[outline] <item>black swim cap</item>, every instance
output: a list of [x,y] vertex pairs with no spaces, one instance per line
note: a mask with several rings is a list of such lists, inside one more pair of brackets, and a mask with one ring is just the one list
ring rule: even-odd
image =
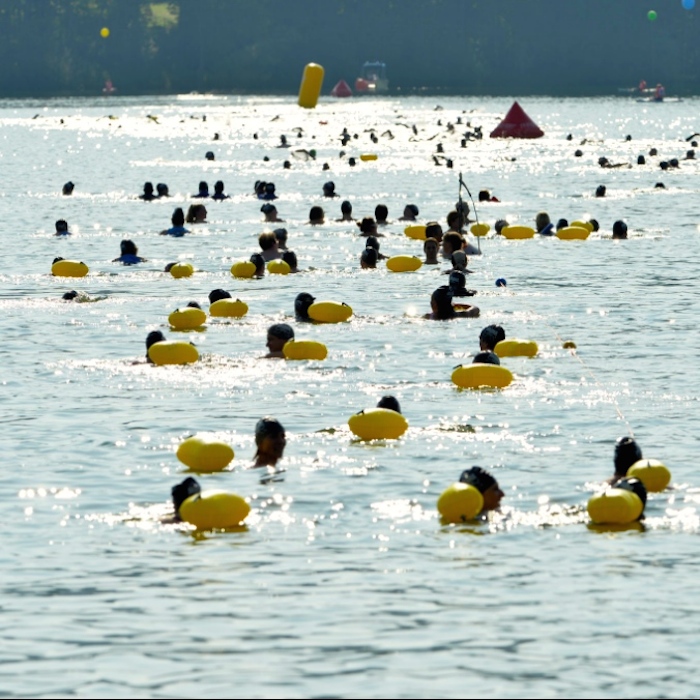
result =
[[268,329],[268,334],[273,336],[282,340],[289,340],[294,338],[294,331],[292,327],[285,323],[280,323],[272,325]]
[[487,471],[479,466],[474,466],[463,471],[460,476],[459,481],[474,486],[482,494],[488,489],[494,485],[498,485],[496,479]]
[[490,349],[494,349],[497,343],[505,339],[505,333],[502,327],[494,324],[492,324],[483,329],[480,334],[480,338]]
[[625,476],[629,468],[636,462],[642,458],[642,453],[641,449],[634,439],[630,437],[621,437],[615,443],[614,462],[615,474],[619,476]]
[[232,298],[232,295],[228,292],[222,289],[215,289],[210,292],[208,296],[211,305],[217,300]]
[[308,310],[309,306],[314,303],[315,299],[310,293],[304,292],[298,294],[294,303],[295,312],[297,316],[306,320],[309,320]]
[[74,290],[71,290],[71,291],[64,293],[62,297],[63,300],[72,300],[78,297],[78,292]]
[[155,343],[165,341],[165,337],[161,331],[151,331],[147,336],[146,342],[146,346],[147,350]]
[[201,306],[198,302],[194,301],[190,301],[192,302],[188,302],[186,306],[188,308],[193,308],[200,309],[201,311]]
[[176,512],[178,512],[181,505],[186,499],[193,495],[201,493],[201,488],[198,482],[192,477],[188,477],[178,484],[171,488],[171,492],[173,504]]
[[277,419],[268,416],[260,419],[256,424],[255,431],[255,436],[256,444],[259,444],[266,437],[273,437],[286,431]]
[[613,487],[633,492],[639,497],[644,507],[646,505],[647,497],[647,491],[642,481],[634,477],[625,477],[616,483]]
[[382,408],[392,410],[398,413],[401,413],[399,401],[395,397],[390,395],[386,395],[379,400],[377,404],[377,408]]

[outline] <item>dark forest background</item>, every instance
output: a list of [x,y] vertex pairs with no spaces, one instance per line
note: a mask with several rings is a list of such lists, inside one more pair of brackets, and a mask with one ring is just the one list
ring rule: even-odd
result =
[[[305,64],[315,62],[325,67],[324,95],[342,78],[352,86],[364,61],[386,61],[391,94],[519,95],[528,94],[572,96],[615,94],[619,88],[636,86],[642,78],[652,85],[662,81],[668,94],[699,94],[700,43],[698,33],[700,5],[687,11],[680,0],[341,0],[186,0],[152,3],[135,0],[11,0],[0,5],[0,97],[38,97],[100,94],[105,81],[111,79],[121,95],[185,93],[190,92],[297,94]],[[657,20],[648,19],[648,10],[656,10]],[[111,31],[106,39],[99,32],[104,26]]]

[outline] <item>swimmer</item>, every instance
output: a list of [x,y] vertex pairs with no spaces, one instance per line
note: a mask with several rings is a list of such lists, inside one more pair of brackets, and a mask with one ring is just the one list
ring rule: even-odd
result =
[[376,236],[367,236],[365,243],[365,247],[375,249],[377,253],[377,260],[384,260],[389,257],[380,252],[380,244]]
[[413,222],[416,221],[419,214],[419,208],[414,204],[407,204],[404,209],[403,214],[399,219],[399,221],[409,221]]
[[212,195],[212,199],[220,201],[230,198],[229,196],[224,193],[224,182],[220,180],[215,183],[214,188],[214,195]]
[[606,186],[604,185],[600,185],[596,188],[595,195],[595,196],[600,198],[605,197],[606,193]]
[[148,261],[144,258],[138,256],[138,249],[133,240],[125,239],[122,240],[120,245],[121,251],[121,255],[117,258],[113,259],[112,262],[119,262],[125,265],[132,265]]
[[197,194],[192,195],[193,198],[209,198],[210,194],[209,193],[209,189],[207,181],[200,181]]
[[274,183],[270,182],[261,182],[261,189],[257,193],[259,199],[266,200],[273,200],[279,198],[276,194],[276,187]]
[[[443,239],[443,247],[445,239],[452,234],[458,235],[463,239],[462,247],[466,254],[471,255],[477,255],[481,254],[479,248],[468,242],[465,237],[467,232],[464,226],[468,219],[461,213],[455,209],[448,213],[446,219],[448,226],[448,230]],[[450,257],[452,250],[448,256],[443,251],[444,257]]]
[[144,201],[151,201],[157,198],[157,196],[154,192],[154,185],[150,182],[145,182],[143,189],[143,193],[138,198]]
[[500,200],[492,195],[488,190],[481,190],[478,194],[478,202],[500,202]]
[[452,264],[452,271],[459,271],[471,275],[472,271],[467,269],[468,259],[466,255],[463,250],[457,250],[451,255],[450,260]]
[[266,268],[265,260],[261,253],[254,253],[250,258],[250,262],[252,262],[255,264],[256,268],[254,275],[256,278],[260,278],[264,277]]
[[309,307],[314,303],[315,299],[309,292],[302,292],[297,295],[294,304],[295,314],[298,321],[305,321],[309,322],[312,321],[308,313]]
[[253,468],[264,467],[275,467],[277,463],[283,456],[286,445],[286,436],[284,428],[279,421],[272,417],[268,416],[260,419],[257,423],[255,429],[255,434],[256,452],[254,458]]
[[321,225],[325,223],[325,217],[324,210],[319,206],[312,206],[309,212],[309,219],[308,224],[313,225]]
[[186,222],[192,224],[202,223],[206,223],[207,211],[206,207],[202,204],[194,204],[189,206],[188,211],[186,217]]
[[168,523],[176,523],[181,522],[181,518],[179,512],[181,506],[188,497],[201,493],[201,487],[194,477],[188,477],[173,487],[171,488],[171,494],[174,513],[170,516],[166,516],[161,522]]
[[287,248],[287,243],[288,233],[286,228],[279,228],[272,230],[276,237],[279,250],[285,251]]
[[212,304],[219,300],[224,299],[231,299],[232,295],[228,291],[221,289],[215,289],[209,293],[208,297],[210,304]]
[[614,222],[612,230],[612,239],[627,239],[627,226],[625,222],[621,220],[618,220]]
[[569,226],[569,223],[567,219],[563,218],[562,218],[557,221],[556,228],[557,232],[558,231]]
[[393,396],[389,395],[385,395],[379,400],[377,404],[377,408],[382,408],[394,411],[400,414],[401,412],[400,405],[397,399]]
[[344,200],[341,204],[341,218],[335,220],[338,222],[343,222],[345,221],[354,222],[355,220],[352,215],[352,205],[350,201]]
[[284,222],[284,220],[280,219],[278,215],[278,211],[275,205],[268,203],[262,205],[260,210],[264,215],[264,222]]
[[335,191],[335,184],[333,181],[329,181],[324,184],[322,188],[323,192],[323,196],[327,198],[334,198],[339,196]]
[[156,188],[158,198],[165,198],[170,197],[169,192],[169,188],[167,184],[163,183],[157,183]]
[[452,270],[449,275],[448,285],[453,297],[474,296],[477,292],[474,290],[470,290],[466,288],[466,277],[463,271],[459,270]]
[[550,236],[554,234],[553,228],[554,227],[547,212],[541,211],[536,215],[535,220],[535,225],[537,233],[544,235]]
[[439,249],[439,244],[437,240],[431,237],[429,237],[424,241],[423,248],[425,255],[424,264],[431,265],[436,265],[440,262],[437,257]]
[[90,297],[90,296],[83,292],[79,292],[72,290],[67,292],[62,295],[61,299],[67,301],[73,301],[76,303],[88,303],[95,302],[103,300],[107,298],[107,296]]
[[496,232],[497,235],[502,235],[502,229],[510,225],[507,221],[508,220],[500,219],[494,223],[494,228]]
[[290,250],[285,250],[282,254],[281,259],[289,265],[290,269],[290,273],[294,274],[299,272],[298,266],[298,262],[297,257],[295,252]]
[[67,181],[62,187],[62,194],[66,196],[68,196],[72,195],[75,186],[73,182],[71,181]]
[[385,234],[378,233],[376,221],[371,217],[365,217],[359,222],[357,222],[357,225],[360,230],[360,235],[366,237],[370,236],[379,237],[383,237]]
[[[207,151],[205,154],[205,159],[209,161],[214,161],[215,159],[215,155],[213,151]],[[218,137],[218,134],[214,135]],[[217,139],[215,138],[215,140],[219,140]]]
[[161,331],[152,331],[147,335],[146,342],[146,362],[153,364],[153,362],[149,356],[148,353],[149,348],[156,343],[165,341],[166,339]]
[[377,250],[371,247],[366,247],[361,254],[360,259],[360,265],[361,269],[376,269],[378,257],[378,253]]
[[426,225],[425,233],[426,239],[432,238],[441,243],[443,239],[443,233],[442,226],[438,222],[434,221],[429,221]]
[[181,237],[190,232],[184,225],[185,221],[185,216],[182,208],[178,207],[174,211],[171,217],[172,228],[161,231],[159,235],[169,235],[175,237]]
[[377,225],[385,226],[389,223],[387,219],[388,215],[388,207],[383,204],[378,204],[375,208],[374,217],[376,221]]
[[431,298],[431,313],[425,314],[422,318],[433,320],[450,320],[454,318],[471,317],[478,317],[480,313],[478,306],[466,305],[460,311],[456,311],[452,304],[453,294],[448,286],[441,286],[432,293]]
[[55,236],[65,236],[72,235],[68,228],[68,224],[65,220],[61,219],[55,222]]
[[641,449],[636,441],[631,437],[621,437],[616,441],[614,451],[614,475],[608,479],[607,483],[614,485],[626,476],[629,469],[633,464],[643,458]]
[[282,257],[278,247],[278,243],[276,235],[272,232],[263,232],[258,237],[258,242],[261,249],[261,254],[265,262],[278,259]]
[[474,486],[481,494],[483,498],[483,506],[480,514],[484,514],[490,511],[496,510],[500,507],[500,503],[505,493],[501,490],[497,481],[488,471],[478,466],[474,466],[463,471],[460,476],[459,481]]
[[475,355],[473,361],[475,363],[482,363],[500,365],[500,359],[494,350],[498,342],[507,339],[503,327],[493,324],[484,328],[480,334],[480,352]]
[[266,346],[269,352],[264,357],[265,359],[274,358],[284,358],[283,348],[287,341],[294,339],[294,331],[292,327],[285,323],[277,323],[269,327],[267,333],[267,339]]

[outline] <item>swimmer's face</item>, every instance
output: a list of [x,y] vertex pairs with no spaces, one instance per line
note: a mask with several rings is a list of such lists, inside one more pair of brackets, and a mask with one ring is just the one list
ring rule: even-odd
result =
[[280,431],[263,437],[258,446],[259,453],[275,460],[280,459],[283,455],[286,444],[286,435],[284,431]]
[[483,492],[483,511],[489,511],[498,509],[501,501],[504,496],[503,492],[500,488],[497,483],[495,483]]
[[436,257],[438,250],[438,245],[437,241],[432,241],[434,240],[430,239],[424,244],[424,251],[428,257]]
[[271,353],[281,352],[287,340],[278,337],[268,333],[267,338],[266,346]]

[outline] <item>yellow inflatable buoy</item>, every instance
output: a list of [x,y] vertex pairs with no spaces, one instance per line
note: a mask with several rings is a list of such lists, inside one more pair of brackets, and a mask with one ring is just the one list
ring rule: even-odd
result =
[[360,156],[360,160],[365,161],[373,161],[377,160],[377,154],[369,153],[365,153],[367,154],[361,154]]
[[110,31],[108,27],[104,27],[100,29],[100,34],[102,38],[108,38],[110,34]]
[[273,260],[268,262],[267,267],[268,272],[272,274],[277,274],[286,275],[291,272],[291,268],[289,264],[285,261],[281,259]]
[[487,235],[490,229],[490,225],[485,223],[475,223],[469,228],[472,234],[477,237],[482,237]]
[[196,347],[190,343],[177,341],[161,341],[153,344],[148,350],[148,355],[152,362],[157,365],[176,365],[187,364],[195,362],[199,359],[199,354]]
[[64,260],[59,260],[52,264],[51,272],[53,276],[70,277],[83,277],[87,275],[89,271],[88,266],[83,262]]
[[535,234],[535,230],[532,227],[517,225],[507,226],[501,229],[501,234],[504,238],[513,240],[516,239],[526,239],[533,238]]
[[571,222],[570,225],[572,227],[579,227],[588,229],[592,234],[594,226],[590,221],[583,222],[585,221],[577,220]]
[[230,270],[233,277],[248,279],[254,277],[256,271],[256,267],[254,263],[250,261],[240,261],[233,264]]
[[184,440],[179,446],[176,453],[177,458],[190,469],[199,473],[211,473],[223,470],[234,459],[234,451],[231,446],[223,442],[209,439],[204,436],[195,435]]
[[199,530],[205,530],[235,528],[241,525],[250,512],[250,506],[245,499],[236,494],[211,489],[189,497],[180,506],[179,511],[180,519],[195,526]]
[[404,230],[404,234],[408,237],[412,239],[419,240],[426,240],[426,225],[408,225]]
[[590,230],[586,227],[569,226],[561,229],[556,232],[556,237],[562,240],[586,240],[590,234]]
[[321,90],[324,76],[324,70],[322,66],[314,63],[310,63],[305,66],[303,74],[298,97],[298,103],[300,107],[305,108],[312,109],[316,107]]
[[172,328],[178,330],[191,330],[201,327],[206,321],[206,313],[201,309],[194,307],[187,307],[176,310],[169,315],[168,320]]
[[497,355],[501,358],[518,356],[533,357],[538,353],[538,344],[534,341],[530,341],[515,339],[508,339],[503,341],[498,342],[494,350]]
[[239,299],[234,299],[227,298],[220,299],[211,304],[209,310],[210,316],[214,317],[231,318],[239,318],[246,315],[249,308],[247,304]]
[[626,489],[612,488],[590,498],[587,505],[587,510],[592,521],[596,524],[627,524],[636,521],[643,511],[644,505],[638,495]]
[[326,301],[312,303],[308,309],[308,315],[312,320],[323,323],[334,323],[345,322],[353,315],[353,311],[351,307],[343,302]]
[[348,425],[352,433],[364,440],[387,439],[397,439],[403,435],[408,428],[408,422],[402,414],[387,408],[373,408],[363,410],[349,418]]
[[410,272],[418,270],[422,266],[422,262],[417,256],[401,255],[397,255],[389,258],[386,263],[388,269],[393,272]]
[[328,351],[326,346],[321,342],[309,340],[297,340],[293,339],[286,342],[283,348],[285,359],[292,360],[322,360],[326,359]]
[[194,267],[189,263],[177,263],[170,268],[170,273],[173,277],[177,279],[190,277],[194,272]]
[[660,461],[651,459],[643,459],[636,462],[627,470],[627,477],[637,477],[643,484],[648,492],[661,492],[667,487],[671,480],[671,474],[669,469]]
[[483,507],[483,497],[477,488],[470,484],[455,482],[440,495],[437,502],[437,508],[443,521],[447,523],[463,523],[472,520],[478,516]]
[[501,388],[507,387],[513,381],[513,374],[506,368],[498,365],[483,363],[473,363],[469,365],[461,365],[455,368],[451,376],[452,381],[461,388],[475,389],[480,387]]

